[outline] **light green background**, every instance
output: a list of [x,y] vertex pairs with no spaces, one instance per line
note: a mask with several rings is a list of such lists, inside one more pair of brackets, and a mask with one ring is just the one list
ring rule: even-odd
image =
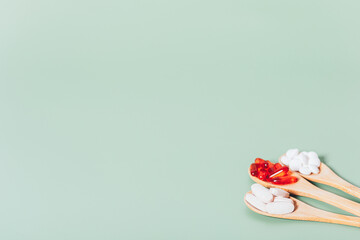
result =
[[[274,160],[290,147],[317,151],[335,171],[353,183],[359,185],[360,85],[360,18],[358,1],[242,1],[238,0],[214,1],[197,0],[129,1],[110,0],[96,1],[0,0],[0,240],[146,240],[256,239],[297,239],[321,237],[328,240],[360,236],[358,228],[321,223],[301,222],[263,217],[248,210],[242,201],[252,182],[245,171],[256,156]],[[328,205],[302,198],[314,206],[340,213],[345,213]]]

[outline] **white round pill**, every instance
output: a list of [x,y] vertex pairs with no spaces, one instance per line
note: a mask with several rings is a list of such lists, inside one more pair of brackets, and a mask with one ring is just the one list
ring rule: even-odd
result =
[[290,170],[295,171],[299,171],[299,170],[303,163],[301,159],[296,157],[297,158],[295,158],[290,162],[289,166]]
[[245,196],[246,201],[253,206],[258,209],[265,212],[267,211],[266,208],[266,204],[259,199],[254,195],[250,193],[247,193]]
[[286,152],[286,156],[291,159],[295,157],[295,156],[299,154],[299,150],[297,149],[290,149]]
[[289,197],[289,193],[287,191],[277,188],[270,188],[270,192],[275,196],[277,197],[281,197],[288,198]]
[[269,189],[259,184],[256,183],[251,186],[252,193],[259,199],[265,203],[268,203],[273,201],[274,196],[270,193]]
[[311,171],[308,166],[302,166],[301,168],[300,166],[299,172],[302,174],[306,175],[310,175],[311,173]]
[[318,158],[318,154],[315,152],[312,151],[308,153],[308,157],[311,158]]
[[314,165],[309,164],[311,165],[308,166],[311,172],[315,174],[318,174],[319,172],[319,167],[318,167]]
[[301,153],[295,158],[299,159],[299,162],[300,160],[302,165],[307,165],[308,163],[308,159],[307,155],[302,152],[303,153]]
[[294,211],[295,207],[293,203],[285,202],[271,202],[273,203],[268,203],[266,206],[266,211],[271,214],[285,214],[290,213]]
[[291,159],[285,155],[283,155],[280,159],[281,163],[287,166],[289,165]]
[[310,158],[308,164],[310,165],[314,165],[318,167],[319,167],[321,162],[319,158]]

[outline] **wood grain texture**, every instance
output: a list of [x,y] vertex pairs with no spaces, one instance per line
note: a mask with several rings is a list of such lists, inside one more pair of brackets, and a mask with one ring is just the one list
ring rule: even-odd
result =
[[358,198],[360,198],[360,188],[357,187],[346,181],[333,172],[326,164],[322,163],[321,162],[320,168],[320,172],[317,174],[306,175],[300,174],[300,175],[309,180],[312,181],[331,186],[347,193]]
[[351,226],[360,227],[360,218],[358,217],[349,216],[328,212],[311,206],[295,198],[290,197],[294,202],[295,206],[295,210],[291,213],[285,214],[271,214],[260,210],[254,207],[246,201],[244,196],[245,204],[253,211],[259,214],[271,217],[296,220],[311,221],[331,223],[340,224]]
[[[358,198],[360,198],[360,188],[357,187],[348,182],[340,177],[336,174],[325,164],[321,162],[319,169],[321,171],[317,174],[304,175],[300,173],[299,173],[301,176],[311,181],[312,181],[330,186],[338,189]],[[279,163],[283,164],[284,165],[280,160],[283,155],[279,158]]]
[[256,182],[266,187],[271,188],[271,187],[275,188],[279,188],[289,192],[296,195],[303,196],[315,199],[329,204],[344,210],[355,215],[360,216],[360,204],[332,193],[326,191],[317,187],[309,182],[305,179],[299,174],[295,172],[291,173],[299,179],[296,183],[284,185],[276,185],[269,182],[262,181],[256,177],[252,176],[249,168],[248,172],[251,179]]

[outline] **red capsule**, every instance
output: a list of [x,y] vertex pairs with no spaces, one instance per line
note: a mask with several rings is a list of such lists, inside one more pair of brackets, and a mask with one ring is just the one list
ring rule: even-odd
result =
[[268,178],[268,172],[265,170],[260,170],[258,173],[258,178],[264,181]]
[[255,163],[259,164],[263,164],[267,162],[266,161],[260,158],[256,158],[255,161]]
[[264,163],[255,163],[255,164],[257,167],[258,172],[260,170],[265,170],[266,169],[264,165]]
[[281,177],[276,177],[270,180],[274,184],[281,185],[290,184],[294,183],[298,181],[297,177],[293,176],[285,176]]
[[277,177],[281,177],[284,176],[288,173],[289,169],[287,166],[284,166],[282,167],[274,172],[274,173],[269,176],[269,180],[270,179]]
[[258,174],[258,168],[256,164],[254,163],[250,165],[250,172],[252,176],[257,176]]
[[277,164],[274,164],[274,169],[276,170],[281,168],[283,166],[279,163],[275,163]]
[[274,164],[268,160],[266,162],[265,160],[264,166],[267,168],[274,167]]
[[267,160],[264,164],[264,166],[267,170],[269,174],[271,174],[275,171],[274,166],[275,165],[271,162]]
[[287,166],[283,166],[279,163],[274,164],[270,161],[266,161],[260,158],[256,158],[255,163],[251,164],[250,169],[250,173],[251,175],[256,177],[263,181],[271,182],[278,185],[289,184],[297,182],[298,179],[294,176],[291,176],[292,173]]

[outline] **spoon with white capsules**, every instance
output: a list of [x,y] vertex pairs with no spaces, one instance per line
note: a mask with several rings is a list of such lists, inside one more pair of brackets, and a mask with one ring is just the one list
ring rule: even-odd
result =
[[279,188],[296,195],[308,197],[324,202],[344,210],[355,215],[360,216],[360,204],[332,193],[326,191],[317,187],[309,182],[297,173],[292,171],[292,175],[298,178],[298,182],[282,185],[277,185],[270,182],[263,181],[256,177],[252,176],[249,168],[248,172],[251,179],[256,182],[268,188]]
[[[336,174],[325,164],[321,162],[319,168],[319,172],[320,173],[307,175],[299,173],[301,176],[311,181],[312,181],[330,186],[338,189],[358,198],[360,198],[360,188],[357,187],[348,182]],[[280,161],[281,157],[285,155],[285,154],[279,158],[279,162],[283,165],[286,165]]]
[[358,217],[349,216],[328,212],[311,206],[295,198],[290,197],[294,202],[295,206],[295,210],[293,212],[285,214],[271,214],[260,210],[256,208],[246,201],[245,197],[244,199],[245,203],[249,209],[259,214],[271,217],[296,220],[313,221],[331,223],[347,225],[351,226],[360,227],[360,218]]

